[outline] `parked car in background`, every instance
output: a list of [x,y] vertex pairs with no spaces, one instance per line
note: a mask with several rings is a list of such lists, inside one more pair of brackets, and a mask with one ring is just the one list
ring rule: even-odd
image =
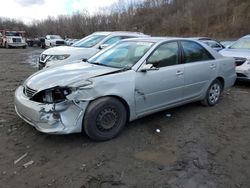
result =
[[232,45],[235,41],[236,40],[222,40],[224,41],[220,41],[220,42],[223,46],[228,47]]
[[45,38],[45,47],[51,47],[60,46],[67,45],[65,40],[64,39],[63,40],[61,36],[57,35],[47,35]]
[[65,40],[68,46],[70,46],[74,44],[76,42],[80,40],[78,39],[67,38],[66,40]]
[[246,81],[250,81],[250,35],[246,35],[238,40],[230,46],[219,52],[224,56],[229,57],[233,57],[235,58],[236,66],[237,79],[240,80]]
[[27,39],[27,42],[28,46],[34,47],[32,46],[42,47],[42,41],[46,42],[44,41],[46,40],[42,37],[38,37],[40,38],[36,38],[32,39],[32,38]]
[[128,38],[140,37],[144,37],[147,36],[141,33],[133,32],[96,32],[82,39],[70,46],[57,47],[46,50],[42,53],[39,59],[39,70],[43,69],[45,66],[46,68],[50,67],[67,64],[74,61],[79,60],[87,59],[95,54],[101,50],[115,43],[120,40]]
[[27,44],[26,43],[26,32],[24,31],[14,31],[4,30],[0,30],[0,47],[10,48],[13,47],[19,47],[26,48]]
[[15,108],[18,115],[41,132],[53,134],[64,134],[75,133],[83,131],[91,138],[95,140],[102,141],[110,139],[116,136],[123,128],[127,122],[165,109],[170,108],[194,101],[199,101],[208,106],[215,106],[219,101],[222,91],[230,87],[234,84],[236,77],[234,59],[224,57],[213,50],[203,43],[197,41],[178,38],[149,38],[128,39],[119,42],[111,47],[104,50],[91,57],[88,61],[56,67],[38,72],[29,77],[16,91],[15,96]]
[[193,37],[190,39],[197,40],[198,40],[206,44],[218,52],[219,51],[225,48],[225,46],[224,46],[219,42],[213,39],[205,37]]

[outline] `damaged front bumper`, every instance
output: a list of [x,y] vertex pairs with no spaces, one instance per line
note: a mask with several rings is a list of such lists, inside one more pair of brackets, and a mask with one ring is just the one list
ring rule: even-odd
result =
[[88,102],[77,102],[71,101],[66,99],[65,101],[59,103],[49,104],[38,103],[31,100],[24,94],[23,90],[23,86],[20,86],[15,93],[15,109],[18,115],[25,121],[34,127],[39,131],[44,133],[55,134],[63,134],[78,133],[82,131],[82,123],[84,114],[88,104]]
[[250,81],[250,66],[248,66],[244,65],[236,67],[237,79],[243,81]]

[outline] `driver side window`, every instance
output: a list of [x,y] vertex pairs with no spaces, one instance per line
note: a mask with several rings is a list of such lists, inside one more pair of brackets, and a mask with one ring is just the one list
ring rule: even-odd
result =
[[109,45],[116,43],[114,42],[117,42],[123,38],[120,36],[115,36],[117,37],[113,37],[109,39],[105,42],[103,43]]
[[177,65],[179,60],[179,56],[178,43],[176,42],[169,42],[171,43],[167,43],[163,44],[157,48],[149,58],[147,61],[147,64],[152,64],[154,67],[159,68],[168,66]]

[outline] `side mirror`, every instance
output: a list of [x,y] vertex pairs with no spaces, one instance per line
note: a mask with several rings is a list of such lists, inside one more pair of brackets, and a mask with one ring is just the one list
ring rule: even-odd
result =
[[100,45],[99,49],[101,50],[108,47],[110,45],[106,44],[101,44],[103,45]]
[[83,58],[82,61],[83,62],[87,62],[89,60],[87,58]]
[[145,72],[155,70],[159,70],[159,68],[154,67],[153,64],[144,64],[142,68],[140,70],[141,72]]

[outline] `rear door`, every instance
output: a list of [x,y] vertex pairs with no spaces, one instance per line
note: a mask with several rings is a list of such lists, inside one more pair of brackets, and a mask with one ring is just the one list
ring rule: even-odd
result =
[[176,103],[181,100],[183,96],[184,78],[184,65],[180,63],[180,53],[179,46],[177,42],[168,42],[157,47],[155,51],[151,54],[147,60],[146,64],[151,64],[157,69],[144,72],[140,72],[139,70],[136,74],[135,89],[136,113],[139,115],[145,113],[162,108],[172,104]]
[[216,61],[214,58],[203,46],[196,42],[192,41],[181,41],[181,44],[183,51],[184,70],[185,74],[184,78],[185,82],[184,96],[185,100],[194,98],[198,97],[206,90],[213,79],[215,78],[216,74],[217,66]]

